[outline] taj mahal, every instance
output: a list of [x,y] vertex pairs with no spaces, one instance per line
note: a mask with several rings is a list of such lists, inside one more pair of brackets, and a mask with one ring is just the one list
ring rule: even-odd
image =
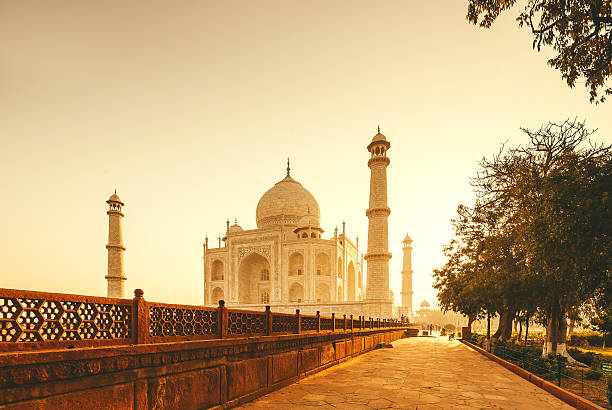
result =
[[[391,162],[387,154],[391,144],[379,130],[367,146],[370,156],[367,162],[370,172],[369,205],[365,213],[368,219],[368,237],[366,254],[360,254],[358,238],[352,239],[347,236],[344,221],[340,233],[337,228],[326,239],[321,224],[321,210],[313,194],[291,176],[290,162],[287,162],[286,175],[263,194],[256,207],[256,229],[244,229],[235,222],[232,226],[227,220],[224,236],[220,237],[216,248],[210,246],[207,237],[203,244],[203,272],[204,278],[203,301],[205,305],[216,305],[223,299],[229,307],[262,310],[269,306],[276,312],[294,313],[297,309],[306,314],[329,314],[336,312],[349,315],[371,317],[412,316],[412,298],[411,239],[407,234],[403,242],[403,257],[401,307],[393,306],[393,294],[389,287],[389,272],[388,219],[391,212],[387,202],[387,168]],[[107,280],[109,297],[124,297],[125,274],[123,264],[123,244],[122,233],[123,203],[115,192],[108,200],[109,231]]]
[[[229,306],[260,310],[269,304],[275,311],[295,312],[296,307],[305,313],[322,313],[340,312],[357,315],[379,315],[390,317],[393,310],[393,295],[389,288],[388,218],[390,211],[387,202],[387,167],[391,160],[386,156],[391,144],[379,130],[367,147],[370,154],[368,165],[371,170],[369,206],[366,213],[369,219],[367,253],[359,255],[359,238],[348,238],[343,221],[341,233],[337,229],[326,239],[320,223],[321,210],[313,194],[291,175],[288,161],[285,176],[262,195],[256,207],[256,229],[244,229],[235,222],[232,226],[227,220],[226,231],[217,248],[210,247],[207,239],[204,244],[204,304],[215,305],[222,298]],[[367,283],[364,283],[364,258],[367,263]]]

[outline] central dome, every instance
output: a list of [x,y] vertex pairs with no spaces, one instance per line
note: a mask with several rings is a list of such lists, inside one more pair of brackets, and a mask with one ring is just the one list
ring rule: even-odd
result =
[[282,225],[296,226],[300,218],[310,214],[319,224],[320,218],[320,211],[319,206],[313,195],[298,182],[296,181],[288,174],[285,178],[277,183],[271,188],[260,198],[256,211],[256,222],[259,229],[272,227],[276,227]]

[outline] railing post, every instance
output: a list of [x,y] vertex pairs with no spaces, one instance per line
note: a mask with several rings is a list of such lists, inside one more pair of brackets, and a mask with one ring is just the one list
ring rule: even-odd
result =
[[343,329],[346,330],[347,328],[347,318],[345,313],[343,316],[344,320],[344,324]]
[[228,312],[225,306],[225,300],[219,300],[218,315],[218,335],[219,339],[227,337],[228,321]]
[[362,329],[362,317],[360,314],[358,317],[359,329]]
[[335,313],[332,312],[332,327],[331,331],[334,332],[335,330]]
[[143,344],[147,343],[149,332],[149,317],[145,300],[144,299],[144,291],[141,289],[134,289],[133,308],[132,335],[134,344]]
[[297,323],[297,334],[300,334],[301,332],[301,321],[300,310],[298,309],[296,309]]
[[353,316],[351,313],[350,318],[350,325],[351,323],[350,327],[351,331],[353,331],[354,325],[353,320]]
[[320,332],[321,328],[320,313],[320,311],[318,311],[316,312],[317,324],[317,332]]
[[272,315],[271,308],[268,304],[265,309],[266,317],[266,335],[268,336],[272,334]]

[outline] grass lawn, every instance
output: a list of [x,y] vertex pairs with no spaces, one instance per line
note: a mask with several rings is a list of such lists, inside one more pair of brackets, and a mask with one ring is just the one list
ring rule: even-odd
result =
[[567,346],[570,347],[574,347],[582,351],[587,352],[592,352],[601,354],[607,358],[612,360],[612,349],[611,347],[607,347],[604,349],[600,347],[593,347],[589,346],[587,349],[587,347]]

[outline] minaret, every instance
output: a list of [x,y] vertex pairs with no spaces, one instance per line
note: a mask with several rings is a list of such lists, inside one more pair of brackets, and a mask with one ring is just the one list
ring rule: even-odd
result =
[[380,126],[378,132],[367,147],[372,156],[368,161],[368,165],[371,170],[369,204],[366,215],[369,219],[367,253],[365,257],[367,264],[367,275],[366,300],[390,301],[389,276],[389,262],[391,255],[388,251],[388,217],[391,212],[387,203],[387,176],[386,171],[390,161],[386,154],[391,145],[380,132]]
[[403,241],[403,259],[402,280],[401,304],[402,311],[413,312],[412,303],[413,292],[412,287],[412,276],[413,272],[411,262],[412,240],[407,233],[407,235]]
[[124,271],[123,256],[125,249],[122,240],[122,219],[124,215],[121,211],[123,204],[116,192],[106,202],[110,205],[107,214],[109,217],[109,239],[106,247],[108,251],[108,273],[105,277],[108,285],[107,296],[115,298],[125,298],[125,281],[126,279]]

